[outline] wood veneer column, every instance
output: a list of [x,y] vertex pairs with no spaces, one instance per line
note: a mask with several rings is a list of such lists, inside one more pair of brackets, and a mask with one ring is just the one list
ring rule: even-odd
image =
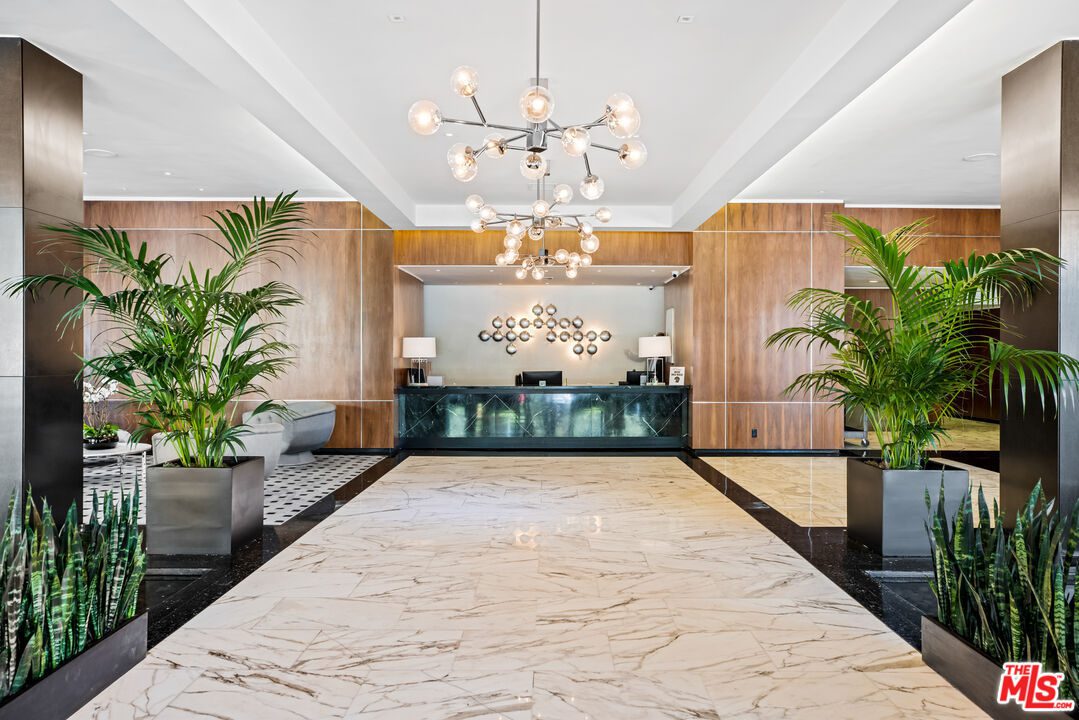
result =
[[[47,236],[41,225],[82,221],[82,75],[21,38],[0,38],[0,280],[29,273],[57,272],[72,259],[61,246],[42,254],[40,241]],[[74,304],[76,297],[44,292],[37,298],[0,299],[0,412],[5,428],[0,434],[0,516],[6,515],[7,499],[13,487],[32,486],[35,496],[46,497],[60,518],[73,500],[81,505],[81,385],[77,380],[82,339],[81,329],[72,329],[62,339],[57,329],[60,316]]]
[[[1037,247],[1061,257],[1067,262],[1055,291],[1040,293],[1031,307],[1023,309],[1002,302],[1001,317],[1022,335],[1013,341],[1021,347],[1051,349],[1079,357],[1079,41],[1066,41],[1056,44],[1004,76],[1002,84],[1001,248]],[[1001,496],[1005,517],[1012,518],[1039,478],[1047,494],[1058,498],[1059,507],[1070,508],[1079,497],[1079,409],[1073,401],[1055,412],[1041,413],[1038,398],[1027,397],[1027,411],[1023,413],[1018,397],[1013,396],[1001,421]]]

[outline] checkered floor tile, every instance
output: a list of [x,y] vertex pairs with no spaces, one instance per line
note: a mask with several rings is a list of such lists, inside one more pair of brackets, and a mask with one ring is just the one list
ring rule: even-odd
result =
[[[386,457],[378,455],[315,455],[316,463],[300,466],[280,466],[264,482],[264,524],[269,525],[281,525]],[[99,497],[106,491],[118,492],[122,484],[124,492],[130,493],[137,478],[141,481],[141,464],[137,458],[127,460],[121,468],[113,461],[85,465],[83,474],[84,516],[88,518],[93,490],[97,490]],[[143,502],[140,511],[140,522],[145,522],[145,486],[141,488]]]

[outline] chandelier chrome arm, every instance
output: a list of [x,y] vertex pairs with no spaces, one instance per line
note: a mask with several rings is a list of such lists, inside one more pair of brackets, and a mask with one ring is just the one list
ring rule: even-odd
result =
[[440,122],[478,127],[484,127],[505,130],[522,133],[522,136],[530,134],[531,131],[526,128],[499,124],[486,123],[470,120],[447,118],[442,118]]

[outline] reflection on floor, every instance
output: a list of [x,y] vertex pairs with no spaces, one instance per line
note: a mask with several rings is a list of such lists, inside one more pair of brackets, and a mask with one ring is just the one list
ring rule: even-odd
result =
[[[740,456],[705,458],[709,464],[795,523],[804,527],[846,527],[846,457]],[[982,487],[990,507],[999,496],[999,474],[952,460],[943,460],[948,464],[968,469],[973,488]]]
[[770,532],[675,458],[559,457],[411,457],[305,535],[152,650],[148,658],[75,717],[250,718],[465,718],[476,719],[571,718],[980,717],[979,711],[921,662],[915,651]]
[[[280,525],[312,505],[385,457],[378,455],[335,455],[315,455],[316,463],[298,466],[279,466],[264,483],[264,525]],[[120,465],[112,460],[84,466],[83,475],[84,517],[88,518],[92,508],[92,492],[97,491],[99,498],[107,491],[118,493],[121,487],[127,493],[132,492],[136,477],[141,477],[141,464],[136,457]],[[140,523],[145,523],[145,485],[140,486],[142,496],[139,519]]]
[[[999,438],[1000,425],[996,423],[954,418],[946,421],[945,426],[948,432],[948,436],[942,440],[939,450],[946,451],[999,451],[1000,447]],[[879,450],[880,446],[874,434],[869,432],[869,448]],[[847,446],[861,448],[862,446],[858,440],[847,439]]]

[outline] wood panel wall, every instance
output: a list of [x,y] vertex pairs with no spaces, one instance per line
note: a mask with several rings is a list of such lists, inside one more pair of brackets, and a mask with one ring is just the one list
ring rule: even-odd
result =
[[[357,202],[314,202],[306,204],[311,223],[300,261],[276,268],[267,263],[251,283],[273,278],[293,284],[305,299],[305,305],[289,310],[285,318],[286,339],[295,345],[295,364],[284,377],[267,385],[267,392],[275,398],[289,400],[307,399],[331,401],[337,405],[337,424],[328,446],[338,448],[388,448],[393,446],[394,337],[393,231]],[[126,230],[134,241],[146,242],[151,253],[166,252],[198,269],[219,266],[223,253],[199,233],[213,238],[217,232],[205,217],[218,209],[236,207],[239,203],[186,201],[91,201],[86,203],[86,223]],[[105,340],[86,328],[86,352],[93,352]]]
[[[494,256],[503,250],[504,233],[493,229],[480,234],[467,230],[418,230],[414,231],[396,231],[394,261],[398,265],[492,265]],[[689,265],[691,260],[691,233],[677,232],[638,232],[606,231],[597,227],[596,234],[601,244],[595,263],[603,265]],[[552,253],[560,246],[572,251],[578,249],[580,243],[575,232],[554,231],[547,234],[548,246]]]
[[680,335],[692,335],[690,358],[686,360],[688,381],[693,385],[693,446],[698,449],[830,449],[842,447],[842,414],[821,397],[789,397],[783,390],[800,374],[823,362],[822,354],[763,347],[767,337],[780,328],[799,323],[802,319],[785,305],[791,293],[808,285],[843,290],[843,266],[848,263],[845,240],[834,234],[833,212],[843,212],[887,230],[925,216],[934,218],[923,244],[911,256],[913,264],[938,265],[945,260],[999,249],[999,212],[995,210],[896,208],[849,208],[834,204],[782,203],[732,203],[722,208],[691,234],[692,271],[666,287],[667,307],[674,307]]

